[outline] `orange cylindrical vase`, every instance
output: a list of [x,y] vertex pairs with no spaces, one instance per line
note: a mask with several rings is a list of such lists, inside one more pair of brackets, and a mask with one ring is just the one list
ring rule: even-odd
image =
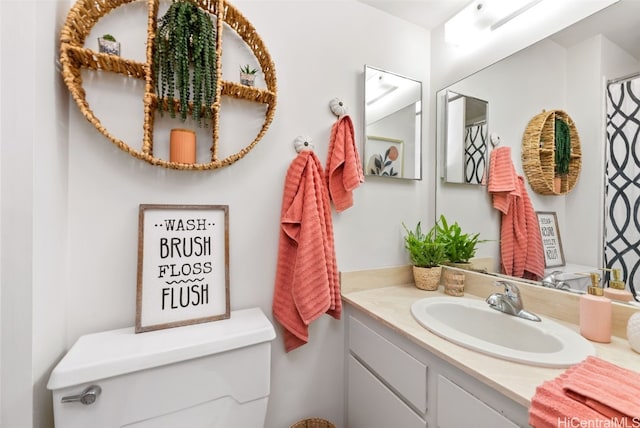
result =
[[194,131],[183,129],[172,129],[170,136],[170,161],[173,162],[188,164],[192,164],[196,162],[196,135]]

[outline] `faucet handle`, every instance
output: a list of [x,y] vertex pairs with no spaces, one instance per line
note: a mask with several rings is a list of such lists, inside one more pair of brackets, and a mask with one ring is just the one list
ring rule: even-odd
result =
[[505,294],[510,300],[520,302],[521,298],[520,297],[520,292],[517,286],[507,281],[500,280],[495,282],[495,285],[504,287]]

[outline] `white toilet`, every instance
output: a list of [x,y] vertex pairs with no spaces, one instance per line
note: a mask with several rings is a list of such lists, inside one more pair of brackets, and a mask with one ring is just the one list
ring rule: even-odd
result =
[[146,428],[207,428],[260,427],[264,425],[270,388],[270,341],[275,338],[275,330],[260,308],[245,309],[231,312],[230,319],[138,334],[132,328],[128,328],[81,336],[53,371],[48,382],[48,389],[53,391],[55,426],[63,428],[113,428],[117,427]]

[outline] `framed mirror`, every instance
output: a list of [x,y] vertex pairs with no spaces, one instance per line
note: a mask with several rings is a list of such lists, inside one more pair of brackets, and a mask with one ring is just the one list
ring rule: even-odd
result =
[[421,158],[422,128],[422,82],[376,68],[365,65],[365,103],[364,110],[365,114],[364,171],[365,175],[404,179],[420,180],[422,176]]
[[444,108],[444,119],[445,123],[442,129],[442,137],[444,141],[444,164],[443,171],[445,181],[449,183],[480,184],[485,183],[484,176],[487,162],[488,126],[487,116],[488,102],[484,100],[452,91],[445,91],[443,102],[439,104],[438,108]]
[[[609,89],[628,89],[631,76],[640,76],[640,28],[637,24],[640,1],[622,0],[559,32],[439,90],[436,95],[438,104],[447,98],[447,93],[470,94],[490,101],[490,134],[500,135],[499,147],[509,147],[515,172],[524,177],[522,154],[523,135],[531,118],[542,112],[557,109],[569,112],[579,133],[583,159],[588,159],[575,187],[569,195],[544,195],[534,192],[525,180],[527,191],[535,211],[556,212],[558,227],[562,230],[563,266],[550,268],[545,272],[560,270],[565,274],[575,275],[569,287],[582,291],[589,278],[578,273],[597,271],[602,267],[621,267],[622,259],[606,258],[607,241],[618,236],[605,228],[610,218],[625,224],[634,224],[625,213],[634,211],[612,214],[611,203],[607,198],[615,187],[606,184],[607,171],[615,172],[614,166],[624,162],[612,162],[607,135],[618,135],[617,118],[628,116],[617,111],[621,95],[611,96]],[[479,248],[476,257],[487,260],[487,270],[499,274],[503,272],[500,263],[501,213],[492,206],[492,195],[489,191],[479,192],[472,186],[451,185],[444,180],[436,180],[436,218],[441,214],[457,220],[468,230],[481,233],[481,238],[490,240]],[[637,290],[638,276],[634,276],[638,269],[630,268],[623,274],[625,282]],[[443,176],[445,146],[438,137],[438,176]],[[616,252],[638,255],[625,239],[617,239]],[[626,185],[620,184],[617,199],[630,201],[632,194]],[[436,108],[436,132],[445,125]],[[625,260],[626,266],[636,266],[635,262]],[[608,112],[609,105],[613,102],[614,114]],[[614,117],[613,123],[608,123],[607,117]],[[625,230],[624,236],[635,236]],[[634,97],[625,95],[625,102]]]

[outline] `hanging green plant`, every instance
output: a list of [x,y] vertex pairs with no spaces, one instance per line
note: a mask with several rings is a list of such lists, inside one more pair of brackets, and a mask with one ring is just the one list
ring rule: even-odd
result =
[[568,124],[564,121],[556,117],[555,122],[555,153],[554,157],[555,163],[555,171],[556,175],[567,175],[569,172],[569,167],[571,151],[570,129]]
[[207,125],[207,120],[212,118],[211,108],[215,97],[217,76],[216,61],[216,29],[208,13],[189,1],[185,0],[174,0],[164,16],[160,19],[155,38],[153,69],[156,91],[159,100],[158,107],[162,115],[164,108],[162,100],[166,97],[168,101],[167,109],[173,119],[176,115],[175,98],[179,101],[180,120],[186,121],[190,101],[192,105],[192,116],[199,126]]

